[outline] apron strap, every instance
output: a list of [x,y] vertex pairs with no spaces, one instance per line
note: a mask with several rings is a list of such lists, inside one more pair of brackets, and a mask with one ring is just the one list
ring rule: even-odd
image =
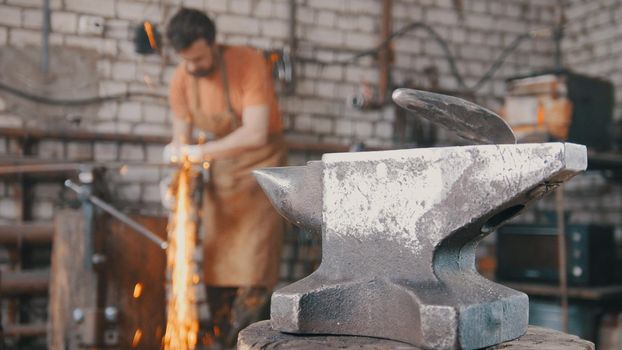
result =
[[226,65],[224,58],[224,52],[225,48],[221,46],[221,50],[219,53],[219,61],[221,76],[223,87],[223,92],[228,112],[231,118],[233,129],[236,129],[239,125],[239,123],[232,106],[229,89],[229,81],[227,72]]
[[[239,128],[240,124],[233,108],[230,96],[229,85],[229,81],[225,62],[223,56],[225,48],[220,46],[218,49],[217,57],[223,90],[226,107],[226,113],[231,120],[232,129]],[[199,94],[199,78],[192,75],[192,97],[190,103],[191,110],[190,117],[190,121],[191,125],[196,117],[194,114],[200,114],[200,106],[201,104]]]

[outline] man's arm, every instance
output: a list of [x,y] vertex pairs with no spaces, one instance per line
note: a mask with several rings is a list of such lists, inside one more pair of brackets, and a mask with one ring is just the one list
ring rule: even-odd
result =
[[238,128],[226,136],[218,140],[208,142],[199,146],[202,154],[213,159],[219,159],[231,157],[239,154],[248,149],[260,147],[266,144],[268,140],[270,110],[268,105],[259,105],[257,106],[251,106],[244,108],[242,115],[242,125]]
[[173,119],[173,141],[165,148],[164,155],[165,161],[177,161],[187,155],[192,162],[200,162],[205,160],[230,158],[242,153],[246,150],[260,147],[266,144],[268,140],[269,126],[269,107],[264,105],[246,107],[243,111],[242,125],[238,128],[223,138],[205,143],[201,145],[188,145],[191,139],[189,123],[183,119],[177,117]]
[[180,146],[189,144],[191,141],[191,128],[190,123],[183,118],[179,117],[173,117],[173,121],[172,125],[173,129],[172,134],[172,144],[178,145]]

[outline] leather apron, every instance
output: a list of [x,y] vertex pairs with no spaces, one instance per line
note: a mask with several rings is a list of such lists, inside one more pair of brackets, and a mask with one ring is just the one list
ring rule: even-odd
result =
[[[204,230],[203,248],[205,283],[209,286],[231,287],[260,286],[270,289],[278,282],[283,228],[283,222],[251,174],[252,170],[265,167],[281,166],[285,164],[286,150],[282,135],[271,135],[267,144],[255,149],[250,149],[233,158],[213,161],[210,166],[210,180],[205,187],[202,218]],[[220,138],[234,131],[241,123],[233,110],[230,98],[229,85],[224,59],[219,58],[219,66],[227,109],[225,112],[208,115],[203,114],[200,109],[200,91],[197,77],[192,77],[192,85],[190,109],[193,125]]]

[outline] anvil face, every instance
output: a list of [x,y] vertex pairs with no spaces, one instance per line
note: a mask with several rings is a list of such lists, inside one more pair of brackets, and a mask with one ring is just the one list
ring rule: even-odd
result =
[[[298,223],[320,223],[323,239],[323,256],[321,265],[312,275],[273,293],[271,315],[273,328],[290,333],[357,335],[379,337],[403,341],[420,347],[438,349],[481,348],[519,337],[526,331],[528,320],[528,300],[526,295],[489,281],[478,274],[475,267],[475,247],[482,238],[549,191],[586,168],[587,159],[585,146],[565,143],[474,146],[323,155],[321,164],[296,168],[298,181],[288,177],[288,171],[274,169],[258,170],[258,179],[282,214]],[[292,202],[308,204],[305,210]],[[317,225],[307,224],[307,228],[318,229]],[[316,192],[321,182],[321,196]]]

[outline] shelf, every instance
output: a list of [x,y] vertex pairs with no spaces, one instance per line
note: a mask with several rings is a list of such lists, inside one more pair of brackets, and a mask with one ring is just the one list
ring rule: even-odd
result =
[[55,227],[52,222],[30,222],[26,223],[6,224],[0,225],[0,245],[43,244],[51,244]]
[[[567,294],[569,298],[596,301],[615,299],[622,299],[622,285],[613,285],[609,286],[579,287],[573,287],[569,286]],[[559,285],[551,285],[534,283],[499,281],[496,282],[513,289],[521,291],[531,296],[561,297]]]
[[618,169],[622,169],[622,153],[614,152],[599,152],[588,150],[588,170],[603,170],[608,169],[613,170]]

